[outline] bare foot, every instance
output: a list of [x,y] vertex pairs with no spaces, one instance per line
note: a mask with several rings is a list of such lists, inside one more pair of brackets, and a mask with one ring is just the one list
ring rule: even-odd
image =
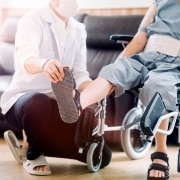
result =
[[151,157],[152,163],[149,167],[148,172],[148,177],[153,178],[153,177],[155,178],[159,178],[166,177],[166,179],[169,178],[169,162],[168,162],[169,160],[167,154],[162,152],[155,152],[151,154]]
[[[164,177],[165,175],[166,174],[162,171],[158,170],[154,170],[152,169],[149,174],[150,177]],[[165,166],[167,166],[167,163],[159,159],[156,159],[152,162],[154,163],[161,164]]]
[[27,141],[27,137],[24,130],[22,132],[23,137],[23,141],[22,148],[24,149],[28,149],[29,145]]
[[50,171],[50,168],[47,166],[37,166],[39,167],[35,167],[34,170],[37,171]]

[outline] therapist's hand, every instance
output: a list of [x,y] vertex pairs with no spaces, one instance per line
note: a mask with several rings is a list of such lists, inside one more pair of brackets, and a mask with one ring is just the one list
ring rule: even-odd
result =
[[47,62],[44,66],[44,72],[48,77],[52,83],[57,83],[58,81],[62,81],[64,77],[64,74],[63,67],[58,60],[54,59],[48,61]]

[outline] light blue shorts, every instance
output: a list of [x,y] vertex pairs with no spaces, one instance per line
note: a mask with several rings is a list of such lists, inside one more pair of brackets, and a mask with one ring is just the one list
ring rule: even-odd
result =
[[103,67],[98,76],[107,80],[116,86],[115,95],[116,97],[122,95],[125,91],[136,87],[140,87],[139,97],[144,105],[147,106],[153,96],[156,92],[160,93],[162,97],[166,107],[168,110],[173,111],[176,109],[177,95],[177,89],[176,84],[180,82],[180,57],[174,57],[163,54],[156,52],[153,51],[149,52],[143,52],[133,56],[126,58],[119,58],[112,64],[106,65],[108,66]]

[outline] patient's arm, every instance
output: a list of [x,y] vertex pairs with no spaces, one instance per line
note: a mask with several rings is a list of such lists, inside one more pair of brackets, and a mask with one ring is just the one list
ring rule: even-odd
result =
[[144,48],[146,44],[148,37],[147,39],[147,34],[144,32],[142,32],[138,31],[134,37],[129,43],[120,55],[120,57],[127,57],[133,55],[142,51],[143,51]]
[[[134,37],[129,43],[124,50],[120,55],[120,57],[124,57],[127,56],[125,57],[132,56],[130,55],[136,54],[143,51],[148,39],[146,32],[147,31],[138,31],[135,35]],[[151,7],[149,8],[140,25],[140,28],[145,29],[153,22],[156,14],[156,7],[154,3],[153,3]]]

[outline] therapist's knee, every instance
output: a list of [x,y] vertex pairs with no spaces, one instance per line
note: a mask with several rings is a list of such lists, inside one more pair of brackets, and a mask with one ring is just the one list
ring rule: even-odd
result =
[[26,112],[32,113],[35,112],[48,112],[50,108],[51,104],[50,99],[47,95],[40,93],[27,93],[23,99],[24,99],[24,108],[26,108]]

